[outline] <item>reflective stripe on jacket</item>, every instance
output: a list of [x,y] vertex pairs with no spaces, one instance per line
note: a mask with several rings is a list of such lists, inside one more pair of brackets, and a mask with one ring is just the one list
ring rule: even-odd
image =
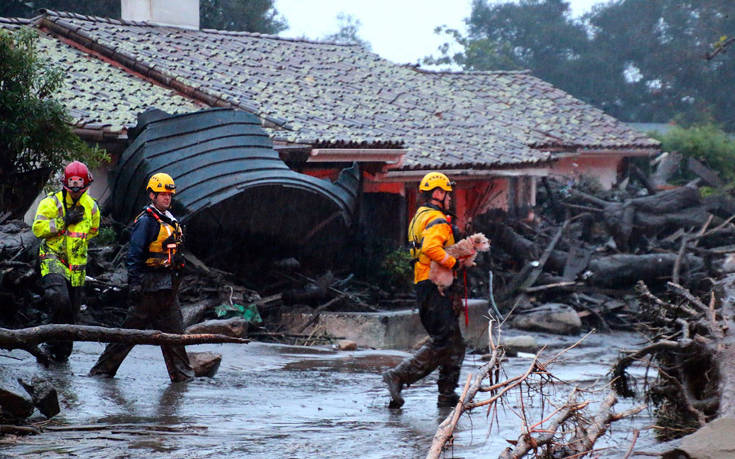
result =
[[172,252],[171,257],[179,250],[183,235],[180,226],[174,217],[168,212],[164,214],[158,211],[152,206],[148,206],[136,218],[131,234],[126,263],[128,274],[128,285],[141,285],[146,269],[169,268],[169,251],[163,244],[170,236],[178,234],[176,247]]
[[180,225],[175,219],[170,220],[161,218],[154,213],[154,218],[158,216],[159,230],[157,236],[148,246],[148,257],[145,261],[146,266],[158,268],[166,268],[171,267],[173,257],[179,250],[183,235]]
[[412,246],[411,253],[416,261],[414,268],[414,284],[429,278],[430,264],[432,260],[447,268],[452,268],[457,260],[445,251],[444,247],[454,244],[454,237],[448,216],[434,206],[424,205],[418,209],[409,225],[408,234],[409,242]]
[[[61,191],[50,194],[39,203],[32,227],[34,235],[42,240],[39,250],[40,267],[42,276],[52,273],[62,274],[74,286],[82,286],[85,282],[88,246],[88,241],[98,235],[100,223],[100,212],[96,202],[86,192],[81,195],[76,204],[84,209],[84,215],[80,222],[66,227],[64,221],[66,213],[74,204],[70,194]],[[67,205],[62,204],[65,196]]]

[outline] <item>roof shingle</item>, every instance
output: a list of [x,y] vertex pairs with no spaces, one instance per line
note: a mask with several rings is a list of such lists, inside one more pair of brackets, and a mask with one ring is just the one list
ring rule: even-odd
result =
[[[394,64],[358,46],[300,40],[243,32],[181,29],[47,11],[39,23],[85,43],[112,60],[135,64],[138,71],[167,82],[174,81],[235,107],[255,113],[271,123],[269,131],[275,140],[324,146],[337,145],[395,146],[403,142],[408,151],[403,163],[404,169],[462,168],[482,168],[529,165],[550,160],[549,150],[606,149],[657,149],[658,143],[543,81],[526,73],[510,72],[448,73],[422,71],[413,67]],[[80,84],[72,100],[65,100],[74,115],[88,118],[110,116],[105,105],[93,104],[88,94],[98,87],[82,66],[73,79]],[[94,120],[101,123],[134,124],[134,110],[161,99],[136,94],[140,91],[164,90],[138,88],[135,92],[136,103],[113,120]],[[94,59],[59,42],[51,54],[58,55],[65,46],[77,54],[66,57],[74,67]],[[171,104],[184,110],[191,109],[178,101]],[[106,103],[114,103],[114,94],[107,94]],[[152,85],[145,81],[129,84]],[[170,93],[155,97],[176,97]]]

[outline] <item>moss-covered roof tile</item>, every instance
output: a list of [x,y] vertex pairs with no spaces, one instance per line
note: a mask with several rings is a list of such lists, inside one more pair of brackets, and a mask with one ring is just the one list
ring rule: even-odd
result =
[[[273,138],[291,142],[317,144],[364,143],[370,144],[403,142],[408,151],[403,168],[488,167],[529,164],[547,160],[551,155],[544,150],[555,148],[605,148],[618,149],[655,148],[657,144],[590,106],[530,75],[519,73],[433,73],[395,64],[357,46],[339,45],[241,32],[181,29],[48,12],[43,20],[63,30],[75,31],[89,38],[104,49],[111,49],[146,68],[153,68],[191,87],[255,113],[263,118],[286,123],[290,129],[270,129]],[[80,55],[64,56],[76,65]]]

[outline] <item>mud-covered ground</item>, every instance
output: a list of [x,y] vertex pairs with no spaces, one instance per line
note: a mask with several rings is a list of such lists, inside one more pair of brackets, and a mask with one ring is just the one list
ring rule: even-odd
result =
[[[348,458],[425,457],[437,427],[450,410],[436,408],[435,374],[405,390],[406,405],[400,410],[387,409],[388,396],[379,374],[408,354],[396,351],[360,350],[346,353],[326,347],[298,347],[254,342],[246,345],[231,344],[191,346],[190,351],[212,351],[224,355],[220,370],[213,379],[201,378],[189,383],[170,384],[159,349],[152,346],[136,346],[113,379],[101,379],[86,376],[104,346],[98,343],[76,343],[70,363],[45,369],[37,365],[32,357],[22,351],[0,352],[0,381],[39,374],[50,378],[59,390],[61,413],[47,423],[43,434],[25,437],[6,437],[0,444],[0,456],[59,457],[313,457]],[[518,401],[514,395],[489,432],[490,423],[483,408],[461,419],[453,450],[446,457],[480,458],[494,457],[519,434]],[[592,335],[583,346],[569,351],[565,359],[550,369],[559,379],[583,385],[603,383],[618,349],[633,347],[639,338],[634,334],[617,333],[613,335]],[[629,447],[633,428],[642,428],[652,423],[650,413],[645,411],[633,419],[614,423],[613,435],[598,443],[604,457],[621,457]],[[503,366],[509,377],[523,373],[531,361],[526,358],[510,358]],[[482,364],[477,355],[467,355],[460,381]],[[539,341],[559,348],[576,340],[537,334]],[[636,450],[654,443],[652,430],[642,430]],[[540,421],[539,405],[529,408],[524,398],[531,424]],[[622,400],[616,407],[618,412],[631,407],[638,402]],[[557,396],[564,399],[568,389],[560,387]],[[634,368],[635,375],[643,376],[645,368]],[[547,399],[545,417],[552,411]]]

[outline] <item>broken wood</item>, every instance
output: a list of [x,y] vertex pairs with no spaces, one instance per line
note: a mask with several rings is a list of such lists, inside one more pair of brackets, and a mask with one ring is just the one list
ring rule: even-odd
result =
[[[535,438],[531,436],[533,429],[520,435],[516,443],[514,448],[507,447],[499,456],[500,459],[516,459],[521,458],[531,451],[541,446],[549,445],[553,440],[559,427],[578,411],[587,406],[590,402],[576,403],[577,388],[570,393],[566,404],[556,410],[553,418],[549,419],[549,423],[543,430],[543,434]],[[537,425],[541,425],[546,421],[542,421]]]
[[[594,258],[590,262],[588,268],[591,274],[587,280],[587,284],[605,287],[632,285],[641,280],[648,282],[659,282],[664,279],[669,279],[678,255],[669,253],[656,253],[639,255],[623,254]],[[703,262],[701,258],[691,255],[682,257],[686,267],[690,270],[695,270],[703,266]]]
[[196,334],[214,334],[242,338],[247,335],[249,324],[245,319],[236,317],[229,319],[215,319],[203,322],[197,323],[186,328],[185,333],[189,335]]
[[556,245],[561,238],[568,226],[570,221],[568,218],[558,230],[544,251],[537,264],[522,283],[520,287],[523,290],[533,285],[537,280]]
[[146,330],[111,328],[93,326],[54,324],[22,329],[10,329],[0,328],[0,348],[11,349],[25,349],[43,342],[52,341],[80,341],[103,342],[117,342],[129,344],[142,344],[157,345],[168,344],[189,345],[209,343],[247,343],[251,340],[215,334],[200,334],[190,335],[166,333],[155,330]]
[[427,455],[427,459],[439,458],[440,457],[445,445],[451,438],[462,413],[468,409],[465,404],[471,402],[481,387],[483,381],[493,371],[498,367],[499,358],[502,354],[496,348],[493,352],[489,362],[483,365],[477,372],[474,377],[469,376],[463,392],[457,405],[439,426],[435,434],[429,451]]
[[345,299],[346,295],[344,294],[332,299],[326,303],[318,307],[312,312],[312,316],[298,331],[298,333],[303,333],[310,326],[318,322],[320,315],[322,311]]

